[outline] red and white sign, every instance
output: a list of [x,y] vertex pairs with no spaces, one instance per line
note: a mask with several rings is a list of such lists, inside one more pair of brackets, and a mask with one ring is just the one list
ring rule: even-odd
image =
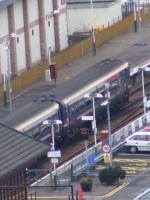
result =
[[104,145],[103,146],[103,152],[105,153],[109,153],[110,151],[110,146],[106,144]]

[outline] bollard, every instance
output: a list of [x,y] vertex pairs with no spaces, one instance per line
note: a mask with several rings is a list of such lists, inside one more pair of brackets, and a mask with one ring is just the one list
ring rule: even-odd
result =
[[78,195],[78,191],[76,191],[76,200],[79,200]]
[[80,187],[79,194],[79,200],[83,200],[83,192],[82,187]]

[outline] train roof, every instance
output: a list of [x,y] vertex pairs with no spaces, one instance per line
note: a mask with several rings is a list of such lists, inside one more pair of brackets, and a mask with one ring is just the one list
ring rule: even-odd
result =
[[20,169],[24,169],[30,166],[36,158],[41,156],[42,155],[47,152],[50,147],[46,144],[34,138],[15,130],[3,124],[0,124],[0,177],[4,177],[16,170],[20,171]]
[[[105,82],[107,79],[123,70],[124,69],[128,67],[128,63],[127,62],[123,62],[117,59],[107,59],[100,62],[99,62],[92,66],[88,69],[70,80],[69,80],[58,86],[53,88],[49,91],[49,94],[46,90],[46,92],[42,91],[41,96],[46,94],[49,97],[53,96],[63,101],[67,102],[72,101],[72,99],[74,95],[79,96],[83,95],[84,91],[85,93],[85,87],[88,92],[89,87],[95,87],[98,79],[101,82]],[[57,109],[57,105],[51,102],[46,102],[48,101],[42,102],[39,100],[36,102],[32,102],[26,105],[22,106],[17,112],[13,113],[13,116],[11,115],[3,120],[3,123],[7,124],[10,126],[15,127],[20,130],[26,127],[29,123],[31,124],[38,123],[45,120],[52,112]],[[82,88],[84,90],[81,95],[81,93]]]

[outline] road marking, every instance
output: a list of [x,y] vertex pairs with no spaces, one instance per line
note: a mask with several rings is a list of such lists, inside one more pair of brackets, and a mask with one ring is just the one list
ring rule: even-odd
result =
[[128,163],[126,162],[133,163],[150,163],[150,160],[148,159],[126,159],[120,158],[117,158],[113,159],[113,162],[125,162]]
[[128,171],[130,170],[126,170],[126,173],[129,174],[137,174],[137,171],[133,170]]
[[[67,196],[36,196],[36,199],[44,199],[42,200],[47,199],[58,199],[56,200],[61,199],[67,199],[69,197]],[[30,198],[32,197],[27,197]],[[33,198],[34,198],[34,197],[33,196]]]
[[144,167],[146,168],[142,167],[132,167],[124,166],[126,167],[122,166],[122,169],[129,171],[129,170],[133,171],[131,170],[136,171],[143,171],[147,169],[149,168],[147,167],[148,168]]
[[148,164],[146,163],[128,163],[129,166],[142,166],[140,167],[148,166]]
[[129,184],[128,182],[124,182],[124,183],[112,191],[103,196],[100,197],[109,197],[113,195],[121,190]]
[[71,77],[69,76],[65,76],[66,81],[67,80],[71,79]]
[[149,157],[150,155],[150,154],[134,154],[128,153],[130,154],[126,153],[117,153],[117,155],[122,156],[143,156],[141,157],[145,156],[143,157]]

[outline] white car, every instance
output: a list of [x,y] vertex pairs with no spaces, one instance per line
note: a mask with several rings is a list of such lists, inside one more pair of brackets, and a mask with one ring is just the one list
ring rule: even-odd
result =
[[136,132],[130,136],[129,137],[125,139],[125,144],[124,144],[127,149],[128,149],[130,153],[136,153],[138,151],[150,151],[150,132]]

